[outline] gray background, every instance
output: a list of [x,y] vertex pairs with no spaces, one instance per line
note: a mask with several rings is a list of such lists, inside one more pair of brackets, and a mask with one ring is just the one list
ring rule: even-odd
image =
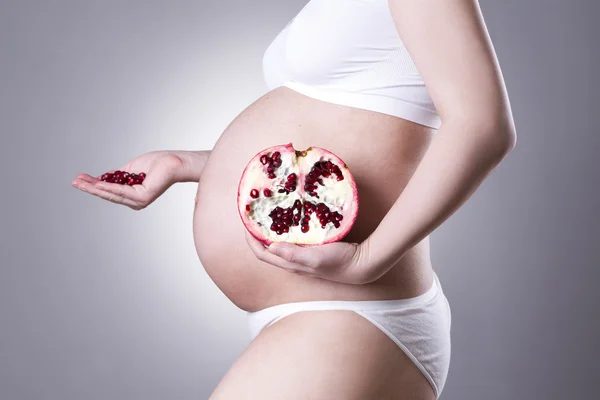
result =
[[[178,184],[140,213],[96,198],[70,186],[77,172],[99,174],[151,149],[210,149],[224,128],[242,110],[266,91],[261,68],[261,56],[272,38],[307,2],[298,0],[127,1],[1,1],[0,6],[0,350],[0,399],[205,399],[249,341],[244,312],[233,306],[208,278],[195,255],[191,222],[196,184]],[[507,83],[519,136],[517,147],[463,208],[432,235],[433,261],[453,310],[453,354],[443,399],[588,399],[597,396],[600,327],[598,323],[600,244],[597,158],[600,150],[598,79],[598,2],[546,0],[484,0],[482,7]]]

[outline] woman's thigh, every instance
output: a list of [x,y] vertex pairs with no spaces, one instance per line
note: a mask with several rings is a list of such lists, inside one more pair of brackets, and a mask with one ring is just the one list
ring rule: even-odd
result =
[[381,400],[393,399],[422,400],[435,400],[434,392],[427,380],[399,347],[386,335],[366,319],[350,310],[319,310],[298,312],[285,317],[263,330],[237,359],[213,392],[209,400],[259,399],[264,400],[362,400],[366,399]]

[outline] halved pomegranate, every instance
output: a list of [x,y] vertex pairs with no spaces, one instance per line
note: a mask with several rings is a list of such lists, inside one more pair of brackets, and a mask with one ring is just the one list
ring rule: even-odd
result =
[[306,245],[324,244],[339,241],[349,232],[357,217],[359,201],[357,187],[354,179],[345,163],[333,153],[323,148],[311,147],[303,151],[296,151],[291,143],[268,148],[255,155],[250,161],[243,172],[238,188],[238,211],[245,226],[252,235],[265,244],[282,241]]

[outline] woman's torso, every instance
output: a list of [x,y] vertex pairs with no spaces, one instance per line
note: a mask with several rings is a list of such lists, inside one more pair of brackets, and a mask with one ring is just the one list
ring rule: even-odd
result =
[[[278,86],[255,101],[230,123],[216,144],[199,182],[193,225],[196,248],[202,264],[213,281],[235,305],[246,311],[254,311],[274,305],[289,302],[319,300],[372,300],[414,297],[428,289],[433,279],[431,269],[428,237],[407,252],[405,256],[382,277],[366,285],[350,285],[294,274],[258,260],[247,245],[244,234],[245,229],[237,211],[237,188],[242,171],[250,159],[262,149],[279,144],[291,143],[300,150],[315,146],[328,149],[343,159],[356,179],[360,200],[359,214],[354,226],[344,241],[361,242],[371,234],[401,193],[424,154],[434,134],[434,129],[391,115],[322,101],[299,93],[285,86]],[[325,75],[319,76],[320,71],[327,72],[325,65],[310,75],[315,83],[320,79],[323,84]],[[286,39],[288,46],[294,37],[286,37],[289,24],[272,43]],[[304,33],[300,24],[293,33],[297,36]],[[268,71],[267,81],[277,75],[276,71]],[[288,47],[281,49],[292,55],[294,48]],[[295,19],[308,17],[301,12]],[[312,9],[322,16],[322,10]],[[343,60],[344,54],[335,56]],[[346,74],[351,80],[356,76]],[[282,75],[290,71],[279,71]]]

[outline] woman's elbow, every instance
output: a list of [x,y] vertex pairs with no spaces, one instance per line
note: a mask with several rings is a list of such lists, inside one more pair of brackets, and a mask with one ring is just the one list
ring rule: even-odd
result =
[[505,157],[516,146],[517,136],[515,126],[512,117],[499,117],[497,113],[478,113],[477,115],[470,114],[447,118],[442,124],[453,135],[462,136],[462,139],[477,147],[478,151],[482,154],[486,154],[490,160],[490,162],[495,164]]
[[501,118],[498,122],[488,127],[487,132],[488,142],[494,155],[500,159],[498,161],[502,159],[511,151],[515,148],[517,140],[517,135],[514,123],[512,117]]
[[492,162],[498,162],[506,156],[516,146],[517,136],[513,118],[510,113],[505,113],[495,112],[490,110],[490,112],[480,112],[478,116],[470,116],[469,122],[463,121],[463,126],[467,127],[466,134],[476,139],[476,142],[479,147],[493,158]]

